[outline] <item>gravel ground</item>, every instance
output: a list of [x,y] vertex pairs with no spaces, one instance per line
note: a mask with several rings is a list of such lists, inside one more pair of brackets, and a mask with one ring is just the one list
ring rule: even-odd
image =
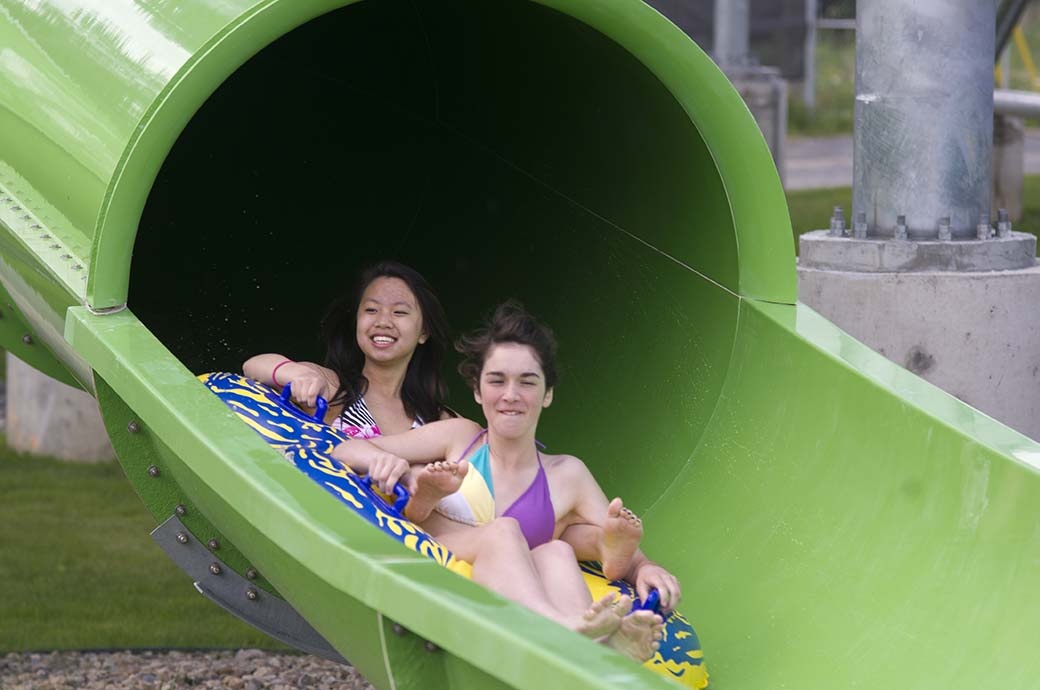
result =
[[257,650],[185,652],[180,651],[11,653],[0,656],[0,690],[179,690],[183,689],[280,690],[369,690],[373,689],[354,668],[312,656],[265,652]]

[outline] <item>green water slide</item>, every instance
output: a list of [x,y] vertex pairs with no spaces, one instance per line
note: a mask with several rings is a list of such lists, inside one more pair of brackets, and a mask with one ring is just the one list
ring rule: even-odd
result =
[[[582,456],[610,494],[621,494],[647,521],[646,551],[678,574],[717,689],[1036,688],[1040,660],[1033,647],[1040,625],[1040,447],[869,351],[797,301],[793,249],[783,192],[765,144],[736,92],[698,47],[639,0],[368,0],[355,3],[308,0],[0,0],[0,344],[33,365],[96,395],[125,472],[157,519],[159,536],[217,570],[226,590],[193,573],[204,594],[306,650],[351,660],[378,688],[666,688],[674,685],[406,550],[349,512],[282,459],[196,380],[195,373],[237,369],[248,354],[273,350],[318,359],[317,324],[327,302],[350,285],[360,265],[394,256],[420,268],[440,293],[456,328],[469,328],[497,300],[516,295],[558,330],[564,367],[556,399],[539,433],[548,446]],[[478,413],[458,382],[452,399],[468,415]]]

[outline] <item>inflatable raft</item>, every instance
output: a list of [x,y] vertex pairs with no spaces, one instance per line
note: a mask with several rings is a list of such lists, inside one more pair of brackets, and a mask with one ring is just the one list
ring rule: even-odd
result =
[[[324,418],[325,407],[323,400],[312,417],[293,405],[287,392],[278,393],[266,386],[241,375],[229,373],[209,373],[198,378],[241,418],[299,469],[344,505],[405,546],[466,577],[471,577],[471,564],[459,559],[420,527],[405,519],[402,513],[408,495],[401,486],[393,499],[378,492],[365,478],[330,458],[332,449],[349,438],[319,420]],[[698,637],[687,619],[680,612],[673,612],[666,617],[664,635],[659,651],[644,664],[648,669],[672,678],[688,687],[700,689],[708,685],[708,675]],[[580,567],[593,599],[597,599],[609,592],[630,595],[635,601],[635,608],[643,606],[632,586],[622,580],[607,581],[597,562],[583,562]]]

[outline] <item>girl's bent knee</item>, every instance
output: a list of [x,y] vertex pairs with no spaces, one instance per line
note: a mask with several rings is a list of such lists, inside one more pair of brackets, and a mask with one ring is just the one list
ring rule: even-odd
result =
[[568,543],[559,539],[555,539],[536,547],[533,551],[536,555],[548,557],[556,559],[573,561],[577,560],[573,547]]
[[484,527],[484,538],[494,540],[499,543],[506,543],[513,542],[522,543],[526,549],[526,540],[520,527],[519,523],[516,519],[509,517],[498,517]]

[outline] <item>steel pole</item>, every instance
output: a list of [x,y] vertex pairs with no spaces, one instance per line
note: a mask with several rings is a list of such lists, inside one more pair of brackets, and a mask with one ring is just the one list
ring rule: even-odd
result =
[[991,192],[993,93],[994,85],[993,64],[996,10],[993,0],[915,0],[865,0],[857,6],[857,31],[853,219],[865,219],[870,236],[892,237],[898,216],[904,216],[911,238],[934,238],[946,218],[953,238],[974,236],[981,215],[990,213]]
[[815,66],[817,7],[817,0],[806,0],[806,36],[804,48],[803,102],[810,113],[815,113],[815,93],[816,71]]
[[722,68],[747,65],[748,60],[750,24],[750,0],[715,0],[714,9],[714,51],[717,64]]

